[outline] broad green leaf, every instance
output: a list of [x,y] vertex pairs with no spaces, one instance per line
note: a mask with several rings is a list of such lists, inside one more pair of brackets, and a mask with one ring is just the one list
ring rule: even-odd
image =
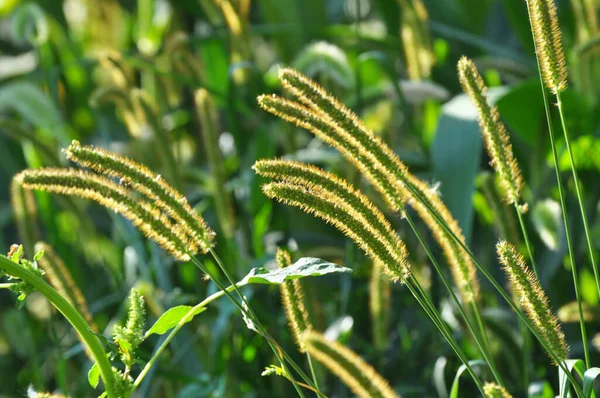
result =
[[[563,363],[570,373],[575,377],[577,372],[577,374],[583,378],[585,370],[585,365],[583,360],[579,359],[566,359]],[[566,375],[561,367],[559,367],[559,394],[560,398],[568,398],[571,396],[570,391],[571,382]],[[573,370],[577,371],[574,374]]]
[[88,372],[88,381],[90,385],[94,388],[96,388],[99,382],[100,376],[100,369],[97,363],[95,362]]
[[248,284],[273,284],[278,285],[287,280],[297,279],[312,276],[320,276],[331,273],[351,273],[352,269],[328,262],[318,258],[305,257],[300,259],[291,266],[280,269],[276,269],[270,271],[262,267],[257,268],[253,268],[250,272],[242,281]]
[[600,368],[594,367],[587,370],[584,374],[583,392],[585,397],[596,398],[597,394],[596,395],[595,385],[596,381],[600,375]]
[[[466,367],[463,363],[459,368],[455,376],[452,387],[450,393],[450,398],[458,398],[462,396],[459,393],[459,389],[461,376],[467,371],[467,375],[469,375]],[[473,368],[477,366],[487,366],[485,360],[469,360],[469,365]]]
[[195,308],[190,306],[181,305],[171,308],[161,315],[160,317],[146,333],[145,338],[153,334],[157,334],[162,335],[174,327],[185,318],[184,317],[188,316],[184,323],[190,322],[195,316],[206,310],[206,307],[200,307],[193,311],[192,315],[187,315]]
[[53,102],[45,95],[43,91],[36,86],[28,82],[19,81],[15,81],[6,84],[0,87],[0,110],[4,110],[8,109],[16,112],[24,119],[33,125],[47,131],[52,131],[58,136],[64,136],[64,129],[60,113]]
[[470,240],[473,211],[472,199],[475,188],[475,179],[479,171],[482,153],[482,141],[477,119],[478,115],[470,99],[464,95],[459,95],[443,106],[435,137],[431,147],[431,156],[433,164],[433,177],[435,181],[440,183],[440,190],[442,199],[458,222],[465,235],[467,244]]

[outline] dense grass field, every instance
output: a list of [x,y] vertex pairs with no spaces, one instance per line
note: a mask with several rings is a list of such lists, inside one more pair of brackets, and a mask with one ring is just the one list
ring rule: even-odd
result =
[[0,275],[0,397],[354,397],[597,397],[600,371],[600,326],[598,251],[600,244],[600,0],[37,0],[0,0],[0,187]]

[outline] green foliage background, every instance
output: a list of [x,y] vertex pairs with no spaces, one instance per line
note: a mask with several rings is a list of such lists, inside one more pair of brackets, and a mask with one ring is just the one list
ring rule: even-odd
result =
[[[85,296],[101,332],[124,319],[126,295],[134,285],[145,295],[151,321],[173,305],[192,305],[216,290],[191,264],[176,263],[119,216],[92,204],[36,193],[37,213],[28,221],[29,233],[19,235],[17,214],[9,199],[11,177],[23,169],[68,164],[59,150],[75,139],[123,153],[155,170],[183,192],[218,234],[217,252],[239,279],[251,268],[271,262],[277,245],[290,247],[295,258],[309,256],[325,258],[354,269],[354,274],[327,276],[302,282],[317,329],[328,330],[363,356],[405,397],[444,396],[460,365],[405,288],[393,286],[389,328],[384,349],[374,349],[368,301],[369,260],[336,230],[297,210],[273,203],[260,192],[261,181],[250,168],[256,159],[284,156],[329,168],[370,193],[371,189],[338,154],[307,133],[261,112],[255,99],[258,94],[278,92],[277,65],[290,65],[316,79],[360,115],[420,177],[438,184],[442,197],[464,230],[471,248],[494,275],[502,278],[495,256],[497,214],[484,194],[484,173],[491,171],[481,141],[474,108],[460,90],[454,66],[463,53],[477,62],[506,123],[528,187],[524,196],[530,206],[528,217],[543,287],[563,319],[573,358],[583,358],[573,306],[574,297],[542,103],[526,8],[524,0],[424,0],[429,17],[421,27],[431,39],[429,50],[436,60],[428,79],[409,80],[406,55],[409,45],[399,32],[408,11],[403,0],[193,0],[106,0],[26,1],[14,0],[0,3],[0,169],[0,243],[6,252],[12,243],[23,243],[28,251],[36,240],[47,240],[63,258]],[[292,397],[294,389],[284,378],[259,376],[274,360],[264,340],[248,329],[233,306],[223,299],[184,328],[138,391],[140,397]],[[90,364],[68,324],[39,296],[31,296],[21,311],[8,291],[0,290],[0,397],[24,396],[29,385],[40,391],[60,391],[74,397],[94,395],[86,381]],[[583,3],[599,8],[595,1],[558,1],[571,83],[564,100],[594,236],[600,236],[598,172],[600,168],[598,28],[588,14],[578,12]],[[515,391],[527,392],[516,318],[483,283],[484,313],[500,368]],[[414,266],[467,352],[478,357],[415,239],[398,216],[389,217],[407,243]],[[576,201],[570,199],[569,206],[590,338],[597,340],[598,302]],[[262,321],[290,353],[295,351],[276,287],[245,287],[245,292]],[[556,386],[556,371],[539,347],[534,347],[530,383],[543,392],[543,379]],[[216,104],[218,118],[213,126],[200,118],[194,104],[194,91],[204,87]],[[328,396],[350,396],[345,387],[323,369],[317,369]],[[139,356],[148,358],[160,338],[143,343]],[[569,184],[568,160],[561,150],[563,176]],[[476,393],[466,381],[464,396]],[[591,362],[599,363],[595,347]],[[217,137],[206,139],[212,127]],[[371,198],[384,207],[377,194]]]

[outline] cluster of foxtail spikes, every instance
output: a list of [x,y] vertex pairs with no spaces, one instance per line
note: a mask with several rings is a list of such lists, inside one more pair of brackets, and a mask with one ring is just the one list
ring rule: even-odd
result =
[[[144,166],[122,156],[91,146],[83,146],[76,140],[64,151],[70,160],[97,173],[75,169],[51,168],[24,171],[15,177],[24,188],[80,197],[94,201],[122,215],[128,219],[149,238],[153,240],[177,259],[186,262],[199,251],[207,253],[214,244],[214,233],[205,222],[191,207],[184,196],[179,193],[160,176]],[[119,178],[119,183],[115,182],[112,178]]]
[[480,125],[484,141],[493,166],[498,175],[508,203],[518,205],[523,182],[519,166],[513,155],[512,148],[506,129],[500,118],[497,108],[489,105],[486,95],[487,89],[474,63],[466,57],[462,57],[458,64],[458,75],[464,91],[471,97],[478,111]]
[[263,160],[255,163],[254,170],[260,175],[277,180],[263,186],[263,192],[268,196],[289,205],[296,206],[332,224],[355,242],[368,256],[384,265],[387,274],[396,281],[403,281],[410,274],[410,266],[407,259],[408,254],[406,248],[380,210],[375,207],[367,197],[348,183],[331,173],[312,166],[297,162],[285,160]]
[[523,258],[517,251],[515,247],[506,241],[500,241],[497,246],[497,252],[501,263],[510,281],[515,295],[520,298],[520,303],[543,340],[547,345],[556,359],[561,362],[568,358],[568,347],[566,343],[564,334],[556,317],[552,312],[549,305],[547,297],[538,280],[531,270],[527,267]]
[[[479,290],[475,267],[468,255],[438,221],[442,220],[454,235],[464,242],[464,237],[458,224],[437,194],[424,182],[415,177],[381,138],[368,129],[364,125],[353,112],[339,102],[313,81],[291,69],[287,68],[281,70],[279,75],[284,87],[300,100],[292,101],[278,96],[261,95],[258,99],[260,106],[269,112],[310,131],[323,141],[340,151],[365,177],[382,195],[393,210],[403,213],[406,204],[410,205],[427,224],[441,248],[450,266],[456,283],[465,301],[468,302],[476,298]],[[315,196],[315,201],[321,202],[331,197],[328,187],[321,187],[315,182],[294,187],[284,182],[266,185],[265,190],[269,196],[309,209],[299,196]],[[321,216],[319,211],[311,211],[316,214],[333,222],[335,218],[328,213]],[[292,193],[294,189],[293,194],[300,202],[286,198],[284,194]],[[340,213],[341,208],[331,205],[333,211]],[[275,170],[273,175],[276,179],[279,171]],[[389,264],[389,259],[384,259],[383,264]],[[358,239],[370,239],[371,232],[366,237]],[[364,229],[371,225],[358,226]],[[343,231],[350,231],[345,225]],[[353,209],[350,214],[356,213]]]

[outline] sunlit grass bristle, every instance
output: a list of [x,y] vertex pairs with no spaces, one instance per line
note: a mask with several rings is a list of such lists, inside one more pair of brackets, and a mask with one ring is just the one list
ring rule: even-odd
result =
[[370,398],[374,397],[383,398],[397,398],[399,397],[392,389],[387,381],[370,365],[354,352],[340,343],[326,339],[322,334],[312,331],[308,331],[303,334],[302,339],[306,347],[307,352],[314,358],[320,362],[345,383],[356,396],[363,398]]
[[281,181],[262,186],[265,194],[286,204],[296,206],[334,225],[350,238],[372,258],[382,262],[389,276],[395,281],[404,280],[410,271],[405,245],[394,232],[382,213],[374,206],[366,196],[333,174],[304,164],[284,161],[259,161],[254,166],[257,173],[274,178]]
[[367,128],[352,111],[343,105],[312,80],[289,68],[280,70],[280,76],[283,86],[299,98],[300,102],[291,101],[280,97],[263,95],[258,97],[258,102],[263,109],[312,132],[316,136],[342,153],[382,195],[392,210],[403,213],[405,204],[412,206],[431,230],[436,240],[442,249],[465,302],[469,302],[478,296],[479,286],[474,265],[468,255],[443,228],[432,214],[430,208],[464,244],[465,240],[460,227],[438,195],[428,185],[411,174],[406,166],[383,140]]
[[100,148],[82,145],[77,141],[73,141],[69,147],[64,150],[68,159],[82,166],[111,177],[119,178],[122,183],[128,185],[148,198],[152,204],[163,211],[175,220],[178,226],[189,238],[189,242],[200,249],[204,253],[214,246],[214,233],[200,216],[193,210],[184,196],[176,190],[163,178],[143,165],[124,157]]
[[496,384],[491,382],[487,382],[484,386],[485,398],[512,398],[512,395],[504,388]]
[[539,282],[531,270],[527,267],[523,258],[516,250],[514,246],[504,241],[500,241],[497,246],[497,252],[501,263],[508,276],[515,293],[520,299],[520,303],[535,327],[541,337],[559,361],[567,360],[568,352],[568,347],[559,322],[556,317],[552,312],[549,305],[548,299]]
[[[303,332],[312,328],[311,322],[304,301],[304,293],[299,279],[285,281],[280,285],[280,289],[282,301],[290,329],[301,352],[305,352],[305,348],[301,338]],[[276,261],[278,268],[284,268],[290,266],[292,263],[290,255],[285,249],[278,248],[276,255]]]
[[38,260],[38,264],[44,271],[46,277],[52,286],[65,298],[69,301],[84,318],[93,330],[97,332],[97,328],[89,311],[86,299],[85,298],[62,259],[54,250],[50,245],[44,242],[37,242],[35,245],[35,253],[43,251],[43,256]]
[[530,20],[535,41],[542,77],[546,87],[555,94],[565,90],[567,86],[567,70],[566,66],[565,55],[562,44],[561,32],[557,12],[557,8],[554,0],[527,0],[529,10]]
[[50,169],[26,170],[15,177],[25,188],[78,197],[94,201],[128,219],[148,237],[179,260],[187,262],[190,258],[190,254],[195,254],[193,247],[188,241],[186,235],[178,225],[172,223],[165,214],[153,205],[143,200],[135,200],[130,191],[107,178],[80,170],[72,169]]
[[481,131],[492,165],[498,174],[503,188],[506,194],[506,201],[518,206],[523,183],[520,169],[512,151],[512,146],[506,129],[500,118],[497,108],[490,105],[486,97],[487,88],[474,63],[466,57],[462,57],[458,64],[458,75],[464,91],[471,97],[478,111]]

